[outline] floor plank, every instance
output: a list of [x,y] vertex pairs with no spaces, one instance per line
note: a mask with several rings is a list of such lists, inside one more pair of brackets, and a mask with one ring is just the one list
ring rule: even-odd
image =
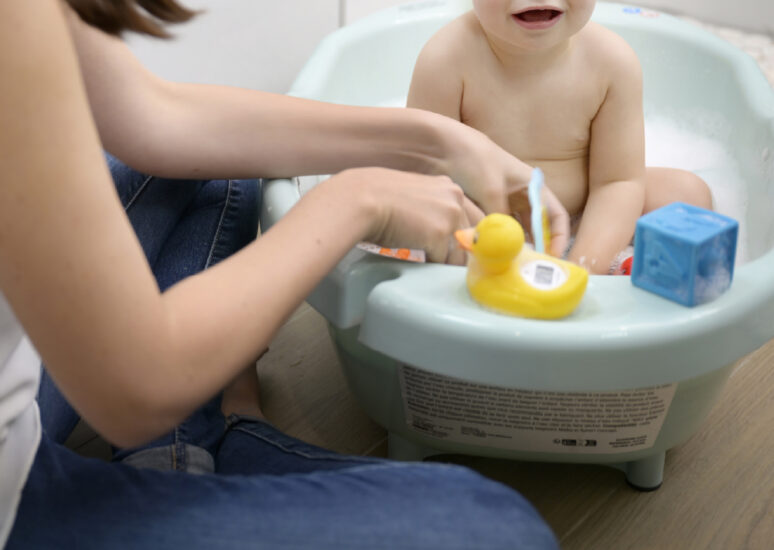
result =
[[349,392],[324,320],[319,314],[307,305],[302,305],[278,333],[266,355],[258,362],[262,407],[266,418],[282,431],[312,444],[321,445],[338,452],[352,454],[368,454],[385,438],[385,431],[366,416]]
[[563,547],[568,550],[607,548],[626,549],[669,548],[754,550],[772,548],[774,537],[774,440],[770,435],[774,420],[774,370],[770,367],[774,361],[774,340],[740,363],[729,381],[721,398],[698,433],[683,445],[669,453],[663,487],[652,493],[638,494],[624,487],[615,491],[602,506],[584,521],[583,527],[563,537]]
[[78,423],[65,442],[65,446],[72,449],[77,449],[90,441],[96,437],[98,437],[97,433],[88,425],[82,421]]

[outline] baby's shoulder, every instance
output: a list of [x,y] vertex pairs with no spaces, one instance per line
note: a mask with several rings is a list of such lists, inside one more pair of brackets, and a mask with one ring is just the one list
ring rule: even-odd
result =
[[470,11],[454,19],[439,29],[428,41],[423,47],[422,56],[431,56],[436,59],[443,60],[455,59],[458,63],[460,58],[468,55],[477,48],[480,44],[485,43],[485,38],[474,13]]
[[611,75],[631,75],[638,74],[641,70],[639,60],[634,50],[623,37],[611,30],[595,22],[590,22],[578,35],[580,49],[588,64]]

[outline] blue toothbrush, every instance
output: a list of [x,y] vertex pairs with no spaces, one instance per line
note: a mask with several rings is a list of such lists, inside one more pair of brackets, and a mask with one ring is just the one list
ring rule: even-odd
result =
[[543,208],[541,202],[541,190],[544,183],[544,174],[540,168],[534,168],[528,186],[528,195],[531,211],[531,229],[534,243],[535,251],[541,253],[545,253],[543,230]]

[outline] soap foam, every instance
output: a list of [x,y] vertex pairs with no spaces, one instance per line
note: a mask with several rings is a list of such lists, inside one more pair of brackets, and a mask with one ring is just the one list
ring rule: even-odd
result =
[[744,223],[748,202],[747,188],[744,184],[736,161],[721,141],[722,125],[715,117],[692,118],[690,127],[687,123],[679,123],[674,119],[661,115],[648,115],[645,120],[646,150],[646,165],[679,168],[693,172],[705,180],[712,193],[714,210],[738,221],[739,225],[736,260],[737,265],[747,260],[746,247],[746,224]]

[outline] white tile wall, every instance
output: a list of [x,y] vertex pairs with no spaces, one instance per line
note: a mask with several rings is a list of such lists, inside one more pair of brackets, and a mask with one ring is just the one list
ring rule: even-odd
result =
[[127,35],[127,39],[132,50],[147,67],[164,78],[176,81],[216,83],[285,93],[300,68],[323,37],[337,28],[339,23],[339,0],[180,0],[187,7],[207,10],[188,23],[171,29],[177,37],[171,42]]
[[347,23],[351,22],[361,18],[375,11],[399,4],[405,3],[410,0],[346,0],[344,8],[345,14],[344,18]]
[[[176,29],[177,39],[169,43],[138,37],[129,37],[130,46],[144,64],[159,75],[172,80],[226,84],[279,92],[286,91],[300,68],[322,38],[337,28],[338,24],[352,22],[378,10],[404,3],[409,0],[180,0],[187,6],[208,10],[192,22]],[[706,21],[774,34],[774,0],[622,0],[628,3],[689,15]]]
[[[774,34],[774,0],[617,0],[621,3],[653,8],[682,15],[689,15],[696,18],[726,26],[737,27],[770,34]],[[407,0],[347,0],[346,9],[346,19],[350,22],[376,10],[402,3]]]

